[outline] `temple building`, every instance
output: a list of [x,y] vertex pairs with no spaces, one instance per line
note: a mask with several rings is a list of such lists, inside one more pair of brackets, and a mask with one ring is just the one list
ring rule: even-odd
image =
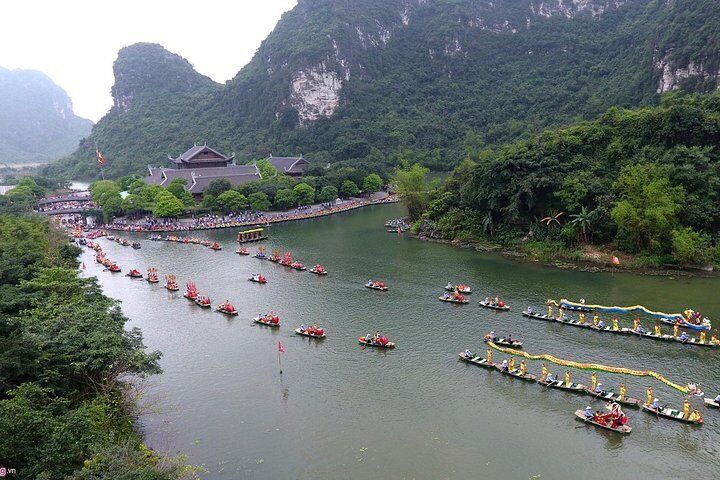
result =
[[200,146],[196,145],[175,158],[168,156],[169,160],[175,164],[178,168],[169,168],[148,166],[148,174],[143,181],[149,184],[155,184],[167,187],[174,178],[182,178],[186,180],[188,191],[194,195],[201,195],[207,187],[213,180],[225,178],[234,186],[261,179],[259,169],[254,165],[236,165],[231,163],[234,159],[234,155],[226,156],[206,145]]
[[266,159],[279,173],[291,176],[292,177],[302,177],[306,168],[309,164],[309,162],[301,156],[299,157],[275,157],[271,155]]
[[[261,174],[256,165],[237,165],[232,163],[236,155],[227,156],[206,145],[194,145],[193,147],[175,158],[168,156],[169,160],[174,164],[176,168],[169,168],[148,166],[148,175],[143,179],[146,183],[159,185],[167,187],[174,178],[182,178],[186,180],[186,189],[195,196],[201,196],[207,187],[213,180],[225,178],[234,186],[261,179]],[[266,159],[279,173],[295,177],[301,177],[309,163],[305,158],[299,157],[275,157],[271,156]]]

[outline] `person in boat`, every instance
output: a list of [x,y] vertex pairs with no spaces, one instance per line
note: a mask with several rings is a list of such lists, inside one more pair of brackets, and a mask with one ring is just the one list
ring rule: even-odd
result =
[[368,286],[373,286],[374,284],[372,280],[371,279],[365,284]]
[[506,341],[507,342],[511,344],[514,342],[514,339],[513,339],[511,334],[508,334],[507,338],[505,339]]
[[301,332],[305,332],[307,329],[307,328],[305,324],[301,324],[300,329]]
[[689,336],[686,332],[683,331],[679,338],[682,343],[683,341],[683,343],[688,341],[690,337]]
[[550,372],[548,372],[545,378],[545,382],[548,383],[552,383],[555,381],[552,373]]
[[695,422],[699,423],[702,422],[702,417],[700,413],[697,409],[694,409],[693,411],[688,418],[689,421]]
[[500,300],[498,296],[496,296],[493,301],[493,305],[496,306],[498,306],[500,304]]
[[679,328],[677,324],[674,324],[673,327],[673,335],[674,337],[678,337],[679,332]]
[[706,334],[705,330],[701,330],[699,336],[699,342],[704,344],[706,341]]
[[701,397],[704,396],[704,393],[696,383],[688,383],[687,388],[688,392],[688,396],[697,396]]
[[661,329],[659,323],[656,323],[654,327],[654,335],[659,336],[661,336]]
[[654,394],[652,387],[648,387],[646,391],[646,399],[645,404],[647,405],[651,405],[653,401],[653,392]]
[[531,315],[534,313],[533,310],[534,309],[530,306],[528,306],[527,309],[527,313]]
[[595,415],[590,406],[587,406],[584,413],[585,414],[585,418],[589,420],[589,419],[593,419]]
[[690,415],[691,411],[691,407],[690,403],[686,398],[683,402],[683,418],[688,419]]
[[595,394],[600,395],[601,395],[605,393],[602,387],[602,383],[598,383],[595,388],[594,390]]
[[591,377],[591,384],[590,386],[592,390],[594,390],[598,383],[597,378],[597,374],[596,372],[592,372]]
[[569,386],[571,385],[571,375],[569,370],[566,370],[565,375],[565,383],[568,387]]
[[580,324],[584,324],[585,322],[585,316],[584,312],[581,311],[578,316],[579,318],[579,322]]
[[494,342],[496,340],[496,336],[494,331],[491,331],[488,335],[487,337],[489,341]]
[[711,344],[716,345],[719,343],[717,336],[717,334],[713,333],[710,340]]
[[541,378],[544,379],[547,377],[548,372],[546,364],[543,362],[541,366]]
[[660,406],[658,398],[654,398],[650,406],[652,409],[656,410],[656,411],[660,409]]
[[613,319],[613,327],[612,327],[615,331],[619,330],[619,322],[617,317],[616,315]]
[[508,372],[509,370],[508,364],[508,360],[506,359],[504,359],[501,364],[501,367],[502,371]]
[[486,362],[488,363],[492,363],[493,353],[491,348],[487,348],[486,353]]
[[446,289],[450,290],[454,289],[454,288],[451,282],[448,282],[447,286],[446,284]]
[[489,297],[485,297],[484,302],[484,303],[488,305],[490,304],[490,300]]
[[[469,359],[473,358],[473,356],[472,352],[468,349],[467,348],[464,352],[464,356]],[[369,333],[368,336],[369,338]],[[367,336],[366,339],[367,341]]]
[[596,324],[597,328],[602,329],[604,329],[605,328],[604,323],[601,319],[599,322],[599,323]]
[[525,376],[526,374],[526,368],[527,370],[526,362],[525,360],[521,360],[520,367],[520,374],[521,376]]
[[620,400],[624,400],[626,396],[627,390],[625,383],[621,383],[619,390],[619,396]]

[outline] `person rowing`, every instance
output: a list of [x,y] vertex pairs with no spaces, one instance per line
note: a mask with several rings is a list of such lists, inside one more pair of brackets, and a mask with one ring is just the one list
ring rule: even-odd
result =
[[501,367],[502,371],[507,372],[509,371],[508,362],[508,360],[506,359],[504,359],[501,364]]
[[554,383],[554,381],[555,381],[552,373],[550,372],[549,371],[547,375],[545,378],[545,382],[548,383]]
[[507,343],[512,344],[513,344],[514,340],[511,334],[508,334],[508,335],[505,340]]
[[371,343],[372,339],[372,337],[370,333],[368,333],[365,337],[366,344],[367,343]]
[[[466,349],[464,353],[464,356],[469,359],[473,358],[474,355],[472,353],[469,349]],[[367,336],[366,339],[367,341]],[[369,334],[368,335],[369,337]]]
[[590,420],[594,418],[594,414],[595,415],[590,406],[587,406],[584,413],[587,420]]
[[533,312],[533,308],[530,306],[528,306],[527,308],[527,312],[530,316],[531,315],[535,312]]
[[718,394],[714,399],[713,401],[720,404],[720,394]]
[[658,398],[654,398],[650,406],[653,409],[657,411],[660,409],[660,406]]
[[449,290],[453,290],[454,288],[454,287],[451,282],[448,282],[447,286],[446,284],[446,289]]
[[688,341],[690,337],[689,336],[687,333],[688,332],[683,331],[680,336],[679,338],[682,343],[684,343]]
[[488,340],[492,342],[494,342],[496,338],[495,333],[496,332],[492,331],[488,334]]
[[305,332],[307,330],[307,326],[303,323],[302,325],[301,323],[300,330],[301,332]]
[[595,388],[594,391],[597,396],[602,395],[605,393],[602,387],[602,383],[598,383]]
[[600,319],[597,325],[598,328],[600,329],[604,329],[605,325],[604,327],[604,322],[601,320]]

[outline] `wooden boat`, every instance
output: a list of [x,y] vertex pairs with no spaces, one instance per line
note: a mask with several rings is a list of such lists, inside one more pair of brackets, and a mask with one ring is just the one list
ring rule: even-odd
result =
[[538,380],[538,383],[547,387],[552,388],[569,391],[580,393],[587,393],[587,387],[584,385],[571,382],[568,386],[564,381],[558,380],[551,382],[547,382],[543,380]]
[[624,399],[621,399],[619,394],[613,393],[615,392],[606,391],[599,394],[593,391],[590,387],[586,387],[586,392],[597,399],[601,399],[607,401],[612,401],[627,406],[640,407],[641,401],[635,398],[626,396]]
[[232,311],[222,308],[222,306],[218,306],[216,309],[217,312],[222,313],[226,315],[232,316],[236,316],[238,315],[238,311],[236,310],[232,310]]
[[197,300],[198,296],[197,293],[193,294],[187,292],[182,295],[185,297],[185,298],[193,301]]
[[222,250],[222,247],[216,242],[209,247],[213,250],[218,251]]
[[387,291],[388,289],[388,287],[386,286],[382,286],[374,284],[366,284],[364,285],[366,288],[383,291]]
[[107,267],[107,269],[112,273],[117,273],[121,272],[121,268],[117,265],[115,264],[113,264]]
[[522,311],[522,315],[529,318],[533,318],[541,320],[551,321],[555,321],[557,319],[554,317],[550,317],[545,314],[531,313],[527,311]]
[[149,277],[145,279],[147,280],[146,281],[150,283],[159,283],[159,279],[155,277]]
[[250,255],[249,251],[247,249],[243,248],[238,248],[240,249],[236,250],[236,253],[240,255]]
[[500,365],[496,365],[496,367],[501,373],[517,378],[528,381],[535,381],[537,380],[535,375],[526,372],[523,376],[521,373],[519,368],[515,368],[511,370],[503,370]]
[[275,323],[265,317],[254,317],[252,322],[272,327],[279,327],[280,325],[279,320],[278,323]]
[[325,333],[323,331],[322,335],[313,334],[307,331],[307,330],[303,331],[302,332],[300,328],[296,328],[298,329],[295,329],[295,333],[299,335],[308,337],[312,338],[321,339],[326,337]]
[[327,271],[324,268],[320,267],[322,269],[318,269],[318,267],[320,266],[316,265],[309,270],[309,272],[318,275],[327,275]]
[[486,358],[482,358],[478,356],[475,356],[471,358],[467,357],[463,351],[458,354],[460,359],[466,362],[479,366],[486,368],[493,368],[497,365],[493,362],[488,362]]
[[255,258],[263,260],[268,260],[268,259],[267,255],[259,253],[257,253],[253,255]]
[[685,418],[682,411],[670,408],[665,407],[661,407],[657,410],[650,405],[642,404],[641,406],[642,410],[652,415],[656,415],[658,417],[662,417],[682,422],[687,423],[698,425],[702,425],[702,419],[698,420],[691,420]]
[[[499,346],[522,349],[523,343],[519,341],[513,339],[509,341],[505,338],[497,338],[492,342]],[[483,341],[486,343],[491,340],[488,338],[483,338]]]
[[131,278],[143,278],[143,274],[141,272],[132,270],[125,275]]
[[716,408],[720,409],[720,403],[717,402],[713,399],[708,398],[704,398],[703,400],[706,407],[712,408]]
[[179,291],[179,286],[175,285],[167,285],[166,283],[165,287],[167,290],[172,291]]
[[211,307],[211,303],[210,301],[206,302],[201,301],[201,299],[200,298],[196,298],[195,300],[194,298],[194,303],[199,306],[203,308],[209,308]]
[[294,262],[289,265],[289,266],[294,269],[296,270],[303,271],[307,270],[307,269],[304,264],[303,264],[299,262]]
[[510,307],[506,305],[495,305],[489,302],[485,302],[484,300],[479,302],[479,305],[483,307],[500,311],[506,311],[510,310]]
[[140,243],[136,242],[133,242],[132,244],[132,248],[135,249],[140,249],[141,247]]
[[580,409],[575,411],[575,416],[579,419],[586,423],[592,424],[598,427],[613,431],[618,433],[625,434],[629,434],[633,428],[627,425],[623,425],[614,428],[610,425],[597,422],[592,418],[586,418],[584,410]]
[[260,275],[253,275],[247,279],[249,281],[262,284],[266,284],[267,282],[266,278]]
[[561,308],[568,311],[586,312],[590,312],[592,310],[588,307],[580,305],[576,305],[564,303],[561,302],[560,307]]
[[459,304],[467,304],[470,302],[466,299],[461,299],[463,300],[451,298],[450,297],[446,298],[441,296],[437,298],[440,299],[438,300],[445,302]]
[[359,343],[365,346],[371,347],[382,348],[392,348],[396,347],[394,342],[389,342],[385,344],[377,343],[372,341],[368,342],[365,337],[360,337],[359,339]]

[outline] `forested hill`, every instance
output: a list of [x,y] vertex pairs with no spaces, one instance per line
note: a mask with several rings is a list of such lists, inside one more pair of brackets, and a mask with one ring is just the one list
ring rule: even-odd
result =
[[195,141],[206,141],[243,159],[301,152],[319,162],[354,162],[393,163],[402,156],[417,159],[434,168],[449,168],[458,162],[469,143],[497,144],[529,136],[546,127],[597,116],[611,106],[631,107],[658,103],[661,92],[682,88],[694,91],[716,90],[720,60],[720,11],[713,0],[516,0],[512,1],[466,0],[300,0],[295,8],[284,15],[248,65],[223,87],[196,73],[186,61],[156,45],[140,44],[122,50],[115,65],[115,105],[94,129],[92,140],[52,169],[56,173],[88,176],[93,159],[93,140],[105,148],[110,175],[140,172],[149,163],[162,163],[168,153],[178,153]]
[[43,73],[31,70],[10,70],[0,67],[0,163],[32,163],[49,161],[72,152],[77,148],[79,140],[91,132],[92,121],[76,116],[73,112],[72,103],[66,92]]

